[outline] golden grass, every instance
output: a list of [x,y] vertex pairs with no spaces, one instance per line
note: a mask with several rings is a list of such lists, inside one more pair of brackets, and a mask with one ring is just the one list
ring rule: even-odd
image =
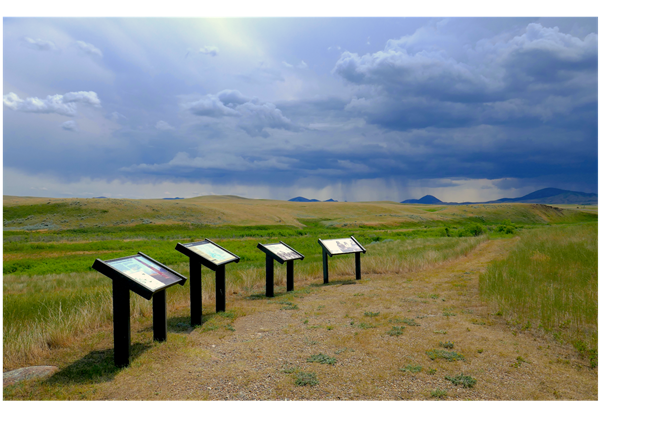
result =
[[[480,299],[477,278],[489,262],[505,256],[515,243],[515,239],[501,239],[482,243],[468,255],[434,265],[417,273],[371,275],[351,284],[300,284],[295,293],[279,293],[271,300],[234,296],[229,298],[228,313],[234,313],[236,320],[213,314],[201,328],[193,330],[171,329],[166,343],[151,343],[150,320],[137,320],[132,324],[134,348],[144,346],[126,369],[114,369],[110,352],[113,344],[109,326],[70,347],[55,350],[49,361],[63,370],[58,376],[44,382],[36,381],[4,390],[4,400],[364,400],[428,400],[434,390],[445,390],[447,400],[594,400],[598,398],[597,369],[590,369],[572,348],[540,337],[532,332],[520,332],[515,335],[502,317],[492,316],[492,309]],[[431,360],[425,352],[438,348],[441,341],[454,341],[454,350],[464,355],[465,361]],[[295,386],[295,370],[315,374],[320,384],[313,386]],[[472,389],[453,385],[444,376],[470,375],[478,381]],[[308,363],[310,357],[320,353],[336,358],[336,365]],[[171,321],[190,313],[186,305],[171,313]],[[391,336],[386,333],[394,326],[405,326],[403,336]],[[402,371],[406,365],[423,367],[420,372]],[[284,310],[285,302],[297,304],[298,310]],[[412,320],[420,327],[395,320]],[[360,321],[375,327],[359,327]],[[206,274],[206,285],[214,275]],[[365,312],[379,312],[376,317]]]
[[[79,216],[66,217],[53,215],[44,218],[62,228],[71,228],[115,225],[126,226],[141,224],[145,219],[157,224],[202,224],[247,226],[252,225],[289,225],[299,227],[303,226],[299,219],[316,219],[329,220],[330,224],[340,226],[345,224],[349,227],[361,226],[393,225],[416,222],[423,223],[433,221],[452,222],[471,217],[502,220],[509,219],[517,223],[548,223],[583,213],[569,206],[560,211],[534,204],[496,204],[435,206],[431,205],[403,204],[392,202],[320,202],[306,203],[272,200],[257,200],[231,196],[204,196],[180,200],[145,199],[141,200],[123,199],[65,199],[3,196],[3,207],[26,205],[68,203],[79,207]],[[105,213],[82,217],[86,210],[97,210]],[[42,216],[29,221],[31,225],[43,220]]]
[[[110,323],[112,319],[112,297],[110,281],[95,272],[63,275],[29,276],[6,276],[4,280],[5,292],[26,296],[42,296],[59,292],[69,296],[87,292],[89,296],[80,298],[79,302],[64,309],[60,303],[44,303],[35,320],[22,319],[17,311],[9,321],[5,316],[3,331],[4,369],[13,368],[36,362],[48,353],[48,349],[74,344],[76,337]],[[368,253],[361,258],[362,276],[377,274],[396,274],[419,271],[437,266],[443,262],[466,254],[487,240],[486,236],[472,238],[443,238],[421,239],[377,243],[368,246]],[[232,265],[227,267],[227,299],[236,296],[248,296],[265,291],[265,269]],[[330,281],[354,278],[354,255],[332,257],[329,262]],[[305,264],[297,262],[294,268],[294,284],[301,285],[322,281],[322,265],[318,263]],[[184,287],[176,286],[167,290],[167,306],[169,312],[189,306],[189,281]],[[152,304],[137,295],[131,295],[131,313],[133,319],[150,318],[152,314]],[[215,301],[215,274],[205,269],[202,274],[203,302],[207,304]],[[286,267],[275,263],[274,280],[277,294],[286,286]],[[187,276],[189,265],[185,264],[176,267],[178,272]],[[19,303],[14,309],[20,309]]]

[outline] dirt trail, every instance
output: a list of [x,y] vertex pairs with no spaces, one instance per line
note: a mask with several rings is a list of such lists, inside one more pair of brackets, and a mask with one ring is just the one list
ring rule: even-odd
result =
[[[251,312],[235,321],[235,331],[220,339],[214,333],[197,330],[185,335],[171,335],[168,342],[148,351],[110,381],[98,386],[92,399],[139,400],[285,400],[422,400],[430,398],[433,390],[445,390],[447,400],[596,400],[598,396],[598,375],[573,349],[534,332],[516,333],[479,298],[478,277],[491,260],[505,256],[516,240],[489,240],[468,255],[423,272],[383,276],[373,275],[358,282],[344,281],[326,286],[315,285],[307,292],[298,288],[293,296],[279,296],[273,299],[233,301],[234,306],[246,304]],[[431,360],[425,352],[441,348],[439,343],[454,342],[453,350],[466,358],[452,363],[441,359]],[[454,385],[444,377],[462,374],[474,377],[478,383],[470,389]],[[297,371],[314,373],[319,384],[312,386],[294,385]],[[309,357],[321,353],[337,359],[334,365],[306,362]],[[404,334],[395,336],[387,334],[395,327]]]

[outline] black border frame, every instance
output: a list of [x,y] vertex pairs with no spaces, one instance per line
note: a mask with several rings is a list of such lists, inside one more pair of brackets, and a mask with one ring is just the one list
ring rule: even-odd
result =
[[[322,241],[319,237],[318,242],[321,246],[327,253],[329,257],[332,257],[336,255],[343,255],[348,254],[361,253],[361,252],[365,254],[367,252],[365,248],[353,237],[355,236],[350,236],[350,239],[360,247],[362,251],[345,252],[339,253],[331,253],[330,251]],[[343,239],[345,238],[337,238],[335,239],[326,239],[326,241],[332,240]]]
[[[283,264],[286,262],[298,260],[303,260],[305,255],[303,255],[285,243],[281,241],[275,243],[265,244],[258,243],[257,248],[259,249],[268,255],[272,256],[273,258],[281,264]],[[286,260],[281,258],[266,247],[269,245],[277,245],[282,244],[283,245],[300,256],[300,257],[293,259]]]
[[[107,260],[96,259],[91,267],[114,281],[118,281],[132,291],[150,301],[154,294],[166,289],[177,284],[184,285],[188,278],[141,252],[136,253],[138,254]],[[154,290],[149,289],[113,267],[109,263],[134,257],[143,257],[177,276],[179,280]]]
[[[240,261],[240,257],[228,250],[217,244],[209,239],[205,238],[204,241],[191,242],[186,244],[177,243],[175,249],[181,253],[191,258],[195,258],[199,260],[202,265],[213,271],[217,271],[217,267],[218,268],[225,265],[231,263],[237,263]],[[225,261],[218,264],[211,261],[191,250],[187,245],[201,243],[206,241],[211,244],[233,256],[234,258],[231,260]]]

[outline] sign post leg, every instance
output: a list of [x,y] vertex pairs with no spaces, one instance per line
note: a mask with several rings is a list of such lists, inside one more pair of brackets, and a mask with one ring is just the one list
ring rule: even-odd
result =
[[361,254],[360,252],[355,252],[355,263],[356,279],[359,280],[361,279],[361,262],[360,258]]
[[324,247],[322,248],[323,262],[323,276],[324,284],[326,284],[329,282],[328,267],[328,258],[327,253]]
[[294,265],[293,267],[294,262],[291,260],[286,262],[287,264],[287,291],[293,291],[294,289]]
[[190,257],[190,292],[191,326],[200,326],[202,323],[202,291],[201,268],[201,264],[198,259]]
[[113,279],[113,310],[114,332],[114,362],[117,367],[125,367],[129,365],[131,342],[130,315],[130,290],[124,287],[120,287],[119,282]]
[[167,322],[166,299],[166,290],[162,290],[153,294],[153,339],[156,341],[162,342],[167,340]]
[[267,254],[266,257],[266,297],[274,297],[274,273],[273,275],[274,269],[274,261],[273,257]]
[[223,266],[219,266],[215,272],[216,302],[216,312],[225,311],[226,309],[226,278],[225,265],[221,265]]

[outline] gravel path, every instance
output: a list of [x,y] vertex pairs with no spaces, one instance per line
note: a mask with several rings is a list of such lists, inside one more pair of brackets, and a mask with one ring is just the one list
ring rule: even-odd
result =
[[[598,400],[598,374],[573,349],[535,332],[516,333],[478,297],[478,277],[489,261],[505,255],[516,239],[487,241],[468,255],[423,272],[393,275],[370,275],[359,282],[341,281],[326,286],[314,285],[308,290],[298,287],[293,295],[278,296],[270,300],[234,300],[228,304],[247,313],[234,322],[235,331],[224,335],[197,329],[188,334],[171,338],[165,345],[179,344],[177,349],[157,347],[145,353],[111,381],[98,386],[93,398],[119,400],[422,400],[434,398],[453,400]],[[449,362],[442,359],[431,360],[426,352],[434,349],[452,350],[463,355],[465,360]],[[471,388],[453,385],[446,377],[470,375],[477,383]],[[302,371],[318,381],[311,385],[299,386],[294,383]],[[321,354],[336,359],[332,365],[308,361],[309,357]],[[453,342],[453,349],[442,349],[441,342]],[[396,328],[402,335],[388,335]]]

